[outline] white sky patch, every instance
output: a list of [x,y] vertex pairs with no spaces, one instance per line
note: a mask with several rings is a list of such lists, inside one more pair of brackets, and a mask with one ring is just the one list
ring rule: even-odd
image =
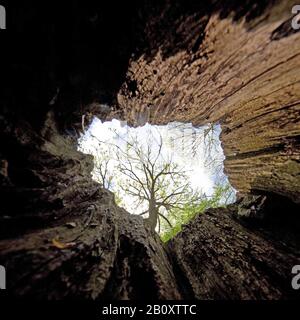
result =
[[[208,168],[206,156],[207,148],[203,140],[199,139],[207,127],[194,128],[191,124],[171,123],[165,126],[156,126],[147,124],[142,127],[134,128],[129,127],[125,122],[121,122],[117,120],[102,123],[98,118],[94,118],[93,122],[85,133],[78,141],[79,145],[78,149],[85,153],[96,155],[99,143],[93,136],[97,137],[98,140],[107,142],[106,148],[108,153],[110,152],[109,143],[124,148],[126,136],[131,133],[136,134],[140,142],[146,142],[150,136],[156,137],[159,142],[159,133],[163,141],[163,145],[160,157],[167,157],[171,156],[173,161],[177,163],[185,170],[193,188],[199,189],[208,196],[213,194],[216,182],[221,181],[228,181],[223,171],[223,164],[224,156],[219,137],[222,128],[218,125],[214,126],[213,138],[216,142],[211,152],[221,168],[217,174],[213,168]],[[132,199],[122,193],[123,205],[128,211],[132,213]],[[197,154],[192,153],[193,139],[197,139]],[[111,161],[109,167],[112,172],[117,165],[115,161]],[[99,181],[99,177],[93,172],[93,178]],[[110,191],[116,192],[113,183]]]

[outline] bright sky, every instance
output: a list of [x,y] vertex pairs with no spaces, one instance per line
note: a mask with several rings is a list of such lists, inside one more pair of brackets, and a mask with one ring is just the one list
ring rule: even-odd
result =
[[[140,142],[146,142],[149,137],[155,138],[153,144],[155,148],[155,140],[159,141],[159,132],[163,140],[163,147],[161,153],[161,157],[166,157],[171,156],[173,160],[186,170],[193,188],[202,190],[208,196],[213,193],[215,183],[220,180],[227,181],[227,177],[223,174],[223,163],[224,157],[219,138],[221,130],[220,126],[216,125],[213,133],[213,137],[216,142],[212,151],[213,155],[217,160],[221,169],[217,175],[213,168],[208,168],[205,164],[205,144],[203,140],[197,139],[197,152],[194,156],[191,148],[193,139],[202,135],[207,126],[195,129],[191,124],[171,123],[165,126],[156,126],[147,124],[142,127],[134,128],[129,127],[125,122],[121,122],[117,120],[102,123],[98,118],[94,118],[93,122],[85,133],[79,140],[79,150],[85,153],[96,155],[99,142],[91,136],[95,136],[100,140],[117,145],[122,148],[124,147],[124,140],[128,134],[136,134]],[[125,197],[125,207],[128,211],[132,211],[132,202],[130,198]],[[112,172],[116,164],[113,160],[110,164],[110,168]],[[99,180],[94,171],[93,179]],[[107,151],[109,154],[109,145],[106,145]],[[112,185],[112,191],[116,191],[114,188]]]

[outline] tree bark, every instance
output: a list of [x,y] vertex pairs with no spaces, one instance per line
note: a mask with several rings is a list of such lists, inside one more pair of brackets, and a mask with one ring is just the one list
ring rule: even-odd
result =
[[117,207],[112,194],[96,186],[97,190],[92,199],[83,199],[81,204],[72,209],[72,213],[56,222],[54,226],[36,230],[29,231],[21,237],[5,239],[0,241],[0,264],[6,267],[8,276],[7,281],[7,289],[12,297],[31,297],[41,299],[61,299],[65,298],[98,299],[104,298],[117,299],[180,299],[181,297],[168,255],[158,236],[151,231],[144,223],[143,218],[129,214],[124,210]]
[[155,203],[157,202],[155,201],[150,199],[149,204],[149,216],[146,220],[146,222],[150,227],[150,229],[154,232],[157,225],[159,216],[158,213],[158,209]]
[[[291,208],[287,204],[284,210],[288,210],[286,223],[271,220],[263,221],[255,221],[255,217],[245,221],[239,219],[238,213],[241,209],[241,204],[234,204],[226,208],[210,209],[185,226],[182,232],[169,242],[168,246],[173,258],[173,263],[184,277],[187,289],[187,294],[190,298],[205,299],[249,299],[253,300],[268,299],[300,299],[300,292],[293,289],[291,283],[293,276],[291,272],[293,266],[299,264],[300,258],[300,246],[298,208],[291,204]],[[268,212],[268,208],[260,209],[260,214]],[[268,199],[271,202],[275,201],[276,197]],[[255,206],[256,202],[252,201],[250,207]]]
[[[8,276],[7,283],[10,294],[15,297],[32,297],[40,299],[82,298],[87,299],[181,299],[266,299],[299,298],[299,292],[291,288],[291,268],[300,260],[299,231],[272,224],[262,227],[244,226],[232,216],[240,209],[237,204],[227,208],[211,209],[199,216],[184,227],[183,231],[165,246],[144,224],[142,218],[130,215],[115,205],[112,194],[99,190],[93,200],[89,201],[77,211],[77,217],[70,220],[77,225],[73,229],[63,222],[55,227],[30,232],[20,238],[1,240],[0,245],[1,256],[0,263],[6,267]],[[93,206],[94,213],[89,225],[85,226],[85,218],[93,212],[87,209]],[[52,239],[56,239],[66,248],[59,248]]]

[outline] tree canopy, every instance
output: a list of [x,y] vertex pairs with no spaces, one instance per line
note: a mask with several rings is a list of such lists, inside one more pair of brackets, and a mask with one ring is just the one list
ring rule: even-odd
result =
[[[215,184],[213,195],[207,195],[200,189],[195,187],[191,184],[189,168],[175,161],[172,153],[165,152],[164,144],[165,142],[160,132],[157,130],[148,132],[145,138],[141,139],[136,131],[121,135],[115,130],[113,140],[108,141],[92,134],[91,137],[98,142],[95,150],[84,150],[95,155],[95,163],[94,175],[99,183],[105,188],[112,190],[116,195],[117,202],[121,205],[129,202],[132,213],[142,215],[152,230],[156,230],[165,242],[181,230],[181,225],[185,224],[197,214],[203,212],[206,208],[219,206],[232,200],[233,190],[230,185],[221,180]],[[214,155],[216,147],[214,128],[209,126],[199,137],[185,135],[192,143],[186,151],[191,153],[193,157],[197,157],[197,143],[204,142],[207,153],[206,160],[209,166],[219,167],[222,161]],[[173,144],[176,138],[172,138]]]

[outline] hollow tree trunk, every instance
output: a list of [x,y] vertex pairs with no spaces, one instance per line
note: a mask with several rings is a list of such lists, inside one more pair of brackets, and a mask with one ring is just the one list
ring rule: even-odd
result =
[[[7,268],[7,288],[13,296],[30,296],[47,299],[73,297],[100,299],[104,297],[117,298],[272,298],[293,297],[298,293],[290,289],[291,266],[299,263],[299,243],[290,226],[281,228],[291,207],[282,208],[279,226],[275,228],[262,225],[244,226],[231,215],[240,211],[237,204],[227,209],[211,210],[193,221],[167,246],[163,245],[156,235],[144,225],[142,218],[130,215],[115,205],[112,194],[99,188],[91,179],[92,159],[77,152],[72,136],[82,127],[82,113],[92,113],[103,119],[118,117],[138,126],[147,121],[158,124],[177,120],[201,125],[210,122],[221,122],[223,128],[222,139],[226,157],[225,168],[234,186],[243,193],[258,193],[273,192],[299,202],[299,106],[300,96],[299,77],[300,33],[292,29],[290,24],[293,1],[250,1],[246,3],[228,1],[199,3],[179,0],[163,2],[152,7],[149,1],[125,2],[119,7],[111,0],[108,5],[81,10],[81,1],[73,1],[72,8],[49,6],[49,16],[43,19],[39,9],[29,8],[26,2],[17,11],[11,25],[17,36],[9,43],[3,43],[4,69],[9,76],[1,88],[0,118],[1,158],[0,182],[2,199],[0,210],[0,264]],[[62,27],[66,16],[70,17],[67,28]],[[113,33],[107,37],[107,26]],[[100,17],[94,25],[92,17]]]
[[[92,199],[86,199],[66,218],[61,218],[55,226],[31,231],[21,237],[0,241],[1,263],[8,271],[8,290],[12,296],[46,299],[76,298],[95,299],[109,298],[116,299],[188,299],[192,298],[203,299],[274,299],[299,297],[299,293],[291,289],[291,268],[300,260],[299,238],[285,241],[272,230],[268,233],[265,228],[247,228],[231,216],[238,211],[238,205],[233,205],[229,208],[212,209],[192,221],[167,245],[163,244],[158,237],[143,223],[142,218],[130,215],[115,205],[112,194],[103,190],[97,190]],[[290,237],[292,229],[287,229]]]
[[[291,227],[284,229],[278,237],[276,230],[265,232],[256,227],[251,229],[244,227],[230,215],[240,212],[239,205],[234,205],[229,209],[214,209],[194,220],[166,246],[139,216],[130,215],[124,210],[116,206],[113,195],[91,180],[92,158],[76,151],[68,139],[56,130],[53,117],[50,113],[45,125],[44,136],[38,137],[30,128],[13,130],[8,126],[5,137],[10,137],[20,154],[27,155],[27,158],[8,158],[10,178],[3,176],[4,182],[0,192],[5,195],[1,211],[0,264],[7,268],[7,288],[12,296],[46,299],[57,299],[74,297],[90,299],[112,298],[117,299],[170,299],[193,298],[280,298],[292,296],[290,285],[291,267],[299,262],[299,241],[292,239],[284,244],[284,235],[293,236]],[[18,179],[19,172],[26,172],[26,180]],[[293,207],[284,207],[288,211],[294,211]],[[32,144],[37,138],[40,143]],[[247,206],[257,205],[250,202]]]

